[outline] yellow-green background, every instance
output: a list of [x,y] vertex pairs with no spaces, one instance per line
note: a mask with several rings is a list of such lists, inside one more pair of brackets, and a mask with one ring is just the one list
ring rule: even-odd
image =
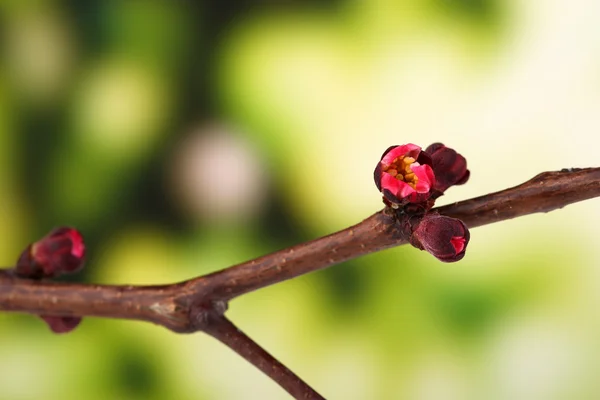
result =
[[[75,279],[90,282],[134,284],[167,283],[210,272],[354,224],[382,207],[371,178],[381,152],[391,144],[443,142],[465,154],[472,173],[468,185],[454,188],[439,201],[443,204],[513,186],[544,170],[600,165],[600,3],[595,0],[518,0],[158,1],[50,1],[0,0],[0,264],[10,266],[27,244],[59,225],[74,225],[84,232],[90,256],[85,271]],[[546,215],[530,216],[473,230],[466,258],[457,264],[444,264],[410,247],[389,250],[249,294],[233,301],[228,314],[242,329],[330,399],[597,399],[600,392],[600,201],[592,200]],[[0,319],[0,399],[288,399],[280,388],[224,346],[201,334],[179,335],[145,323],[87,318],[72,334],[57,336],[32,316],[1,314]]]

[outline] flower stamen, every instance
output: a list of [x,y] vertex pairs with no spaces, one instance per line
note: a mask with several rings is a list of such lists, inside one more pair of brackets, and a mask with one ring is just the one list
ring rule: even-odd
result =
[[406,156],[400,156],[395,158],[390,165],[383,165],[382,170],[398,180],[406,182],[410,186],[415,189],[418,181],[417,177],[411,169],[411,165],[415,162],[415,158]]

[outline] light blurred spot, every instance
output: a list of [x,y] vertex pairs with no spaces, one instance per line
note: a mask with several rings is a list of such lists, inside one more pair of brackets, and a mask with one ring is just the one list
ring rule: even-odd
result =
[[17,13],[13,18],[9,18],[6,27],[6,48],[4,57],[8,63],[10,74],[20,91],[28,98],[35,101],[52,100],[68,82],[74,55],[74,40],[67,21],[56,12],[42,7],[33,7],[22,13]]
[[351,400],[359,400],[377,398],[374,394],[376,388],[381,385],[380,377],[382,373],[375,357],[372,346],[354,337],[349,331],[344,336],[336,336],[335,341],[331,342],[328,346],[317,354],[313,353],[313,361],[318,367],[319,375],[310,380],[316,389],[323,388],[320,392],[327,397],[327,393],[335,393],[336,398]]
[[582,383],[580,377],[584,376],[584,356],[579,338],[562,323],[554,323],[548,320],[533,320],[531,314],[529,318],[509,324],[500,330],[495,342],[490,349],[490,354],[486,358],[492,378],[492,385],[495,392],[500,394],[498,398],[515,399],[558,399],[569,398],[569,394]]
[[75,99],[75,131],[86,148],[102,153],[115,159],[138,154],[144,154],[155,142],[169,114],[171,99],[162,79],[152,71],[139,64],[129,62],[123,59],[116,59],[101,62],[82,80],[80,89]]
[[59,388],[54,382],[65,382],[67,368],[58,361],[61,357],[52,347],[45,344],[41,336],[35,338],[32,334],[16,335],[7,334],[5,338],[4,345],[0,346],[0,377],[1,397],[5,399],[25,399],[52,398]]
[[378,365],[373,361],[367,351],[354,349],[354,351],[349,351],[345,348],[343,352],[330,354],[326,357],[321,358],[320,362],[322,365],[323,376],[327,376],[327,388],[338,396],[343,399],[365,399],[369,398],[372,391],[377,385],[373,384],[377,381],[374,368]]
[[175,193],[182,207],[193,219],[213,221],[233,221],[250,217],[259,212],[266,196],[267,178],[264,167],[260,162],[255,149],[238,134],[227,127],[219,125],[209,125],[196,130],[180,143],[174,154],[172,179]]
[[[178,361],[177,366],[182,384],[185,384],[188,392],[197,393],[210,393],[210,399],[255,399],[286,400],[291,397],[279,386],[262,372],[225,346],[204,335],[187,335],[181,337],[174,344],[180,347],[176,351]],[[252,335],[254,340],[268,348],[268,344],[259,337]],[[233,376],[236,384],[231,384]],[[183,359],[186,364],[181,364]]]
[[414,367],[414,374],[409,381],[409,399],[428,400],[459,400],[467,398],[467,382],[456,360],[451,360],[444,356],[440,355],[430,355]]

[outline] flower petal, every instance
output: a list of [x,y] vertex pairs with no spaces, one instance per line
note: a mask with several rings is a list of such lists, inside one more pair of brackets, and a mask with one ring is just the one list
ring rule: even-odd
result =
[[466,241],[465,237],[459,236],[455,236],[450,239],[450,241],[453,246],[455,250],[456,255],[457,254],[462,252],[466,246]]
[[72,244],[71,253],[72,255],[78,258],[82,258],[85,253],[85,247],[82,236],[80,232],[74,229],[70,229],[65,233],[71,240]]
[[381,180],[382,189],[387,189],[399,199],[401,199],[415,193],[415,189],[414,189],[409,185],[405,182],[397,179],[386,173],[383,173]]
[[415,174],[418,179],[415,188],[417,193],[426,193],[430,191],[435,182],[435,177],[433,171],[431,167],[427,165],[419,165],[416,163],[411,164],[411,169]]
[[396,147],[391,150],[381,159],[381,163],[385,165],[390,165],[397,157],[402,156],[407,156],[412,157],[416,159],[421,151],[421,147],[410,143],[409,144],[401,145]]

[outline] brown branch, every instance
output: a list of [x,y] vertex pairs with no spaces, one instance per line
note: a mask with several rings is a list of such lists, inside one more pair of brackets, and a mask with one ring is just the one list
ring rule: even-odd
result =
[[189,311],[190,304],[181,293],[181,284],[158,286],[135,286],[95,285],[75,283],[65,283],[24,279],[14,277],[8,270],[0,270],[0,310],[53,316],[90,316],[148,321],[160,325],[177,332],[190,332]]
[[[322,398],[315,391],[236,328],[222,316],[226,308],[226,301],[242,294],[373,252],[407,243],[409,232],[405,221],[399,221],[394,212],[386,208],[356,225],[333,234],[252,260],[214,273],[177,284],[158,286],[120,286],[46,282],[15,278],[9,271],[0,272],[0,310],[59,316],[93,316],[148,321],[178,332],[204,331],[226,344],[268,375],[289,392],[298,398]],[[600,196],[600,167],[543,173],[519,186],[435,209],[440,214],[462,219],[470,228],[539,212],[548,212],[576,202]]]
[[393,213],[383,210],[355,225],[335,233],[304,243],[204,276],[192,280],[187,283],[192,291],[204,291],[212,298],[228,300],[248,292],[333,265],[367,254],[402,244],[407,243],[407,236],[398,228]]
[[[390,210],[386,208],[358,224],[333,234],[261,257],[190,281],[189,284],[198,291],[205,290],[214,298],[229,299],[251,291],[373,252],[407,243],[408,233],[397,222]],[[600,168],[581,169],[542,173],[521,185],[501,191],[434,209],[441,214],[460,219],[470,228],[539,212],[548,212],[573,203],[600,196]]]
[[565,169],[558,171],[541,173],[530,180],[518,186],[501,191],[438,208],[437,211],[445,215],[460,219],[470,228],[476,227],[535,213],[548,212],[562,208],[567,205],[600,196],[600,168],[586,168],[584,169]]

